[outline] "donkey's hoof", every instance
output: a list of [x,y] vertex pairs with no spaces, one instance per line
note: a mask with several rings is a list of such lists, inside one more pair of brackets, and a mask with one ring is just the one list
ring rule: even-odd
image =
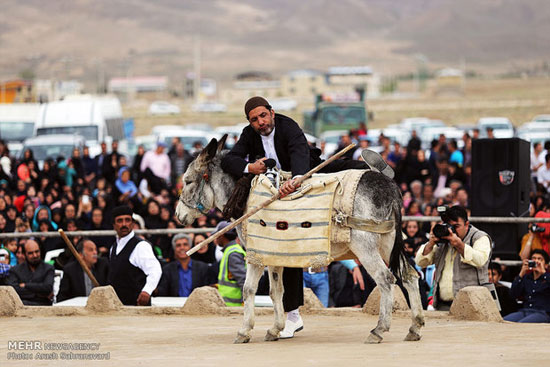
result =
[[410,331],[405,338],[404,341],[417,341],[421,339],[421,335],[415,332]]
[[265,336],[264,341],[275,341],[279,340],[279,332],[277,331],[274,333],[271,329],[269,330],[268,330]]
[[368,337],[365,343],[366,344],[375,344],[382,343],[380,342],[384,339],[382,337],[378,335],[373,332],[371,332]]
[[248,343],[250,340],[250,336],[248,335],[244,335],[238,334],[236,339],[234,340],[234,344],[241,344]]

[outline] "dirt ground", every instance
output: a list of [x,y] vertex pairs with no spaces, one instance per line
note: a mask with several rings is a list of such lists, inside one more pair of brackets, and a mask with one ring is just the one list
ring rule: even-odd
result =
[[[42,365],[99,366],[115,365],[120,366],[283,366],[446,366],[547,366],[550,359],[549,339],[550,325],[470,322],[428,314],[422,340],[418,342],[402,342],[409,326],[409,319],[402,315],[394,316],[391,332],[386,333],[382,345],[368,345],[363,343],[376,322],[376,317],[356,312],[340,316],[304,315],[305,328],[294,339],[264,342],[262,338],[272,322],[272,315],[258,316],[250,344],[240,345],[231,344],[243,317],[239,315],[194,317],[190,316],[113,316],[17,317],[0,319],[0,366],[38,366]],[[72,351],[76,353],[109,353],[109,361],[61,360],[61,353],[69,350],[57,350],[57,360],[48,361],[30,360],[20,361],[8,360],[8,353],[50,353],[50,350],[8,350],[9,341],[40,341],[43,348],[48,343],[101,343],[96,351]]]

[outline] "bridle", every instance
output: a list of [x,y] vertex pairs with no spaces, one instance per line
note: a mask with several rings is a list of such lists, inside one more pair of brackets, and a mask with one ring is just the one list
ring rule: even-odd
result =
[[205,184],[209,182],[210,176],[209,172],[208,167],[207,167],[202,175],[202,177],[201,181],[199,185],[199,191],[197,200],[193,208],[199,211],[203,214],[208,214],[209,209],[205,211],[205,207],[202,201],[203,197],[203,193]]

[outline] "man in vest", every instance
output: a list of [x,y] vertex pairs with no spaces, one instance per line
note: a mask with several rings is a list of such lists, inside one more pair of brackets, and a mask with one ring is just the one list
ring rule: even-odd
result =
[[151,244],[142,238],[135,235],[132,229],[133,223],[132,215],[133,213],[131,208],[127,206],[118,206],[113,211],[113,226],[116,233],[116,240],[110,250],[110,259],[109,284],[112,285],[123,304],[143,306],[150,305],[150,296],[157,286],[162,274],[161,266],[153,252]]
[[423,268],[434,263],[436,268],[434,278],[433,307],[440,310],[448,310],[455,296],[459,290],[467,286],[489,285],[488,266],[491,253],[491,240],[487,234],[469,223],[466,210],[460,206],[452,206],[442,216],[443,221],[453,229],[447,227],[448,235],[437,238],[431,230],[428,242],[420,247],[415,258],[416,264]]
[[[223,256],[220,262],[218,277],[218,290],[227,306],[241,306],[243,301],[242,296],[242,291],[246,277],[246,268],[245,259],[246,253],[242,246],[237,243],[237,234],[234,228],[216,239],[216,244],[223,248]],[[230,223],[226,221],[222,221],[218,225],[215,233],[220,231],[229,225]]]

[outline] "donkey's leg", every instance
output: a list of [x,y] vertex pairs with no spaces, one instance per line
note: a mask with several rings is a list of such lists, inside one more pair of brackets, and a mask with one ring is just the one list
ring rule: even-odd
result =
[[377,326],[371,332],[365,343],[380,343],[383,338],[382,334],[390,329],[392,315],[393,299],[392,286],[395,282],[395,278],[384,262],[379,252],[378,247],[379,241],[381,247],[386,246],[389,244],[393,245],[393,236],[387,235],[379,235],[366,232],[352,231],[352,242],[350,247],[357,256],[369,274],[375,281],[380,291],[380,307],[379,318]]
[[283,267],[268,267],[270,287],[270,296],[272,300],[274,308],[274,324],[272,328],[268,330],[264,340],[267,341],[273,341],[278,340],[280,331],[284,329],[285,325],[283,304],[282,301],[284,291],[283,284]]
[[249,342],[250,338],[250,332],[253,328],[255,323],[254,316],[254,302],[259,280],[264,270],[264,266],[260,266],[248,263],[247,266],[246,280],[243,288],[244,308],[244,315],[243,324],[234,342],[236,344]]
[[408,293],[411,308],[412,324],[407,335],[404,340],[407,341],[416,341],[421,339],[420,329],[424,326],[424,317],[419,288],[418,281],[419,276],[415,270],[410,264],[401,262],[401,267],[402,281]]

